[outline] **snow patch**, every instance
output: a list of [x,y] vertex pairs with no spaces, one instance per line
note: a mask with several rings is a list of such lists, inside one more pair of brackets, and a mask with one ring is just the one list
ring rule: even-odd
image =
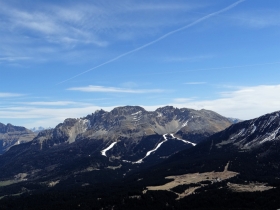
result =
[[164,141],[160,142],[156,147],[156,148],[147,152],[145,157],[133,163],[139,163],[137,164],[144,162],[142,161],[152,153],[154,152],[159,148],[160,148],[161,145],[168,140],[166,136],[167,135],[169,134],[164,134],[163,137],[164,137]]
[[266,123],[265,122],[261,128],[263,130],[269,126],[278,116],[276,115],[272,116],[270,116]]
[[105,149],[101,151],[101,154],[106,157],[107,157],[106,152],[114,147],[114,145],[118,142],[114,142],[110,144],[110,146]]
[[278,134],[280,127],[278,128],[267,137],[259,143],[261,144],[264,143],[264,142],[274,140],[275,139],[277,134]]
[[162,113],[158,112],[157,111],[158,115],[157,117],[162,117]]
[[188,119],[181,127],[182,128],[186,126],[187,126],[187,125],[189,121]]
[[238,138],[241,134],[244,134],[242,133],[246,130],[243,128],[238,134],[230,138],[231,140],[234,139]]
[[142,111],[138,111],[138,112],[131,114],[132,116],[137,115],[142,113]]
[[250,135],[254,133],[255,132],[257,127],[253,124],[252,128],[253,126],[253,128],[250,134]]
[[[123,162],[129,162],[134,164],[134,163],[138,164],[142,163],[144,159],[148,157],[152,153],[159,149],[162,144],[167,141],[168,141],[167,135],[169,134],[165,134],[163,135],[164,141],[160,142],[154,149],[147,152],[145,157],[135,162],[127,161],[128,160],[123,160]],[[191,144],[194,146],[196,146],[196,144],[185,140],[181,139],[175,137],[174,134],[170,134],[173,139],[177,139],[184,142],[184,143]]]
[[175,137],[174,134],[169,134],[171,135],[173,139],[177,139],[184,142],[184,143],[191,144],[194,146],[196,146],[196,144],[189,141],[188,141]]

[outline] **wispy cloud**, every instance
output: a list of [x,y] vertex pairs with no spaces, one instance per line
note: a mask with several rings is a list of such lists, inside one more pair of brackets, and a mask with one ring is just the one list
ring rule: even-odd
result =
[[177,98],[173,99],[173,102],[178,103],[183,103],[190,102],[194,100],[193,98]]
[[[30,2],[23,5],[16,2],[0,2],[0,11],[1,15],[0,30],[0,40],[1,50],[0,57],[29,57],[37,61],[41,58],[48,59],[69,58],[70,53],[69,49],[75,49],[77,54],[82,55],[87,55],[97,49],[102,49],[120,41],[134,40],[140,37],[152,37],[160,32],[165,27],[177,26],[184,23],[186,19],[177,18],[182,14],[194,9],[202,7],[198,4],[166,2],[144,2],[122,1],[113,2],[105,0],[106,1],[84,2],[68,2],[62,6],[48,2],[40,3],[40,7],[28,5],[32,3]],[[41,51],[47,47],[60,56],[55,56],[54,53]],[[7,62],[12,60],[6,59]],[[20,60],[13,60],[15,62]]]
[[249,119],[254,118],[267,113],[275,111],[280,110],[280,95],[278,94],[280,90],[280,85],[261,85],[259,86],[243,87],[233,91],[222,92],[220,95],[220,98],[211,100],[201,100],[195,99],[191,101],[181,101],[181,99],[174,99],[172,105],[179,107],[187,107],[197,109],[206,109],[213,110],[225,116],[234,117],[242,119]]
[[98,92],[115,93],[135,93],[139,94],[148,93],[157,93],[165,91],[161,89],[134,89],[122,88],[114,87],[96,86],[90,85],[88,86],[82,87],[78,87],[68,88],[67,90],[77,91],[86,92]]
[[23,94],[11,93],[0,92],[0,98],[5,98],[14,97],[18,97],[23,96]]
[[218,15],[231,9],[235,7],[239,4],[245,1],[246,0],[240,0],[236,2],[223,9],[220,10],[209,14],[194,21],[189,24],[172,31],[169,32],[152,41],[145,44],[139,47],[124,53],[116,57],[98,65],[92,68],[82,72],[72,77],[58,83],[59,84],[66,82],[75,78],[86,73],[94,70],[98,68],[113,62],[120,59],[121,58],[131,54],[137,52],[150,46],[168,37],[181,31],[185,30],[202,22],[214,16]]
[[3,61],[11,62],[23,60],[28,60],[32,58],[30,57],[0,57],[0,62]]
[[206,84],[206,82],[187,82],[183,84],[190,85],[199,85]]
[[272,27],[279,27],[280,25],[280,17],[279,10],[275,8],[276,9],[268,9],[270,10],[263,8],[265,9],[259,10],[249,11],[236,13],[235,15],[230,16],[230,18],[235,22],[233,23],[238,24],[247,27],[259,29],[263,28]]
[[26,102],[21,104],[25,104],[28,105],[43,106],[62,106],[75,105],[80,104],[82,103],[78,103],[73,101],[38,101],[34,102]]
[[207,59],[213,58],[215,56],[211,55],[203,55],[199,56],[185,57],[169,57],[164,60],[167,62],[197,62]]

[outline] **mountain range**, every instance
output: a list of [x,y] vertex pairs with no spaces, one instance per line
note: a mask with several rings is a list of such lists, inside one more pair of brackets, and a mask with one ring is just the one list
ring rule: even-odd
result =
[[[8,205],[14,209],[24,206],[28,209],[130,209],[244,209],[277,209],[280,205],[278,197],[280,193],[280,172],[279,163],[280,153],[279,148],[280,112],[271,113],[252,120],[238,122],[234,124],[228,119],[214,112],[206,110],[179,109],[169,106],[160,108],[153,112],[149,112],[138,106],[117,107],[110,112],[100,110],[83,118],[75,119],[67,119],[53,129],[45,130],[41,132],[31,141],[14,146],[0,156],[1,179],[0,184],[0,208],[6,209]],[[10,195],[21,195],[16,197]]]

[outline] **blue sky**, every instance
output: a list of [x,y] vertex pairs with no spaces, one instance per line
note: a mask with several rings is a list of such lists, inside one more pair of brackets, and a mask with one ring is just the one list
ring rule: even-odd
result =
[[68,117],[83,117],[101,108],[108,111],[117,106],[132,105],[139,105],[149,110],[154,110],[158,107],[168,105],[198,109],[208,109],[213,110],[225,116],[243,119],[249,119],[280,109],[280,0],[264,0],[227,1],[217,0],[178,0],[174,1],[160,0],[138,1],[132,0],[52,1],[32,1],[0,0],[0,122],[31,127],[38,126],[53,127]]

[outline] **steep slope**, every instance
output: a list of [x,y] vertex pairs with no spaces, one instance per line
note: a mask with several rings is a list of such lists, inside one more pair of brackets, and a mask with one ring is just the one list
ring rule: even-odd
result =
[[15,145],[21,144],[33,140],[34,137],[35,139],[36,134],[35,134],[31,131],[23,127],[18,126],[14,126],[10,124],[5,125],[5,124],[0,123],[0,154],[2,154],[6,151],[11,147]]

